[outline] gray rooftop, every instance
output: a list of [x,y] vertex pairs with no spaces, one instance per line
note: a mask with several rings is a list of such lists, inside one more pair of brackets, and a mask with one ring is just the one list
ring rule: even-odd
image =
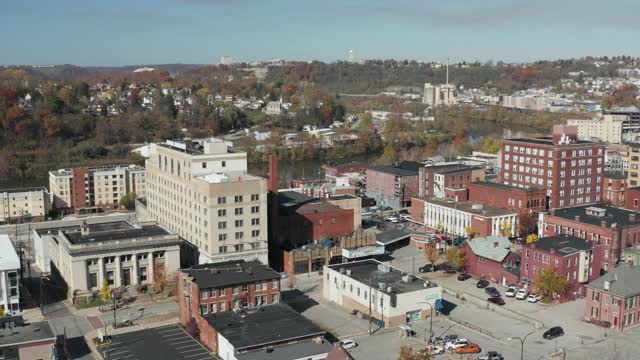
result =
[[477,182],[473,182],[472,185],[491,187],[497,189],[508,191],[524,191],[528,192],[537,191],[541,191],[545,189],[541,188],[538,188],[534,187],[524,188],[493,182],[485,181],[481,181]]
[[[622,297],[630,297],[640,294],[640,266],[632,266],[629,264],[625,263],[611,270],[606,274],[587,285],[588,287],[600,290]],[[609,281],[609,290],[604,290],[606,280]]]
[[[549,252],[552,248],[558,255],[567,256],[580,251],[592,250],[592,242],[578,237],[566,234],[562,235],[558,235],[539,238],[534,244],[536,249],[538,249]],[[524,246],[530,246],[529,244]]]
[[268,267],[258,261],[252,261],[246,262],[243,260],[236,260],[219,263],[195,265],[190,268],[181,270],[184,273],[190,276],[200,289],[221,288],[247,283],[253,283],[257,281],[264,281],[282,278],[280,274]]
[[[20,344],[25,344],[49,340],[53,342],[56,337],[48,323],[49,322],[35,322],[33,323],[27,323],[22,326],[17,326],[10,330],[9,328],[5,329],[0,329],[0,347],[2,347]],[[23,319],[20,317],[15,317],[18,318]]]
[[466,242],[469,246],[474,254],[491,260],[497,262],[501,263],[511,251],[511,243],[508,238],[509,237],[498,235],[491,235],[491,236],[475,238]]
[[271,352],[268,352],[262,349],[236,354],[235,357],[238,360],[273,360],[296,359],[302,359],[313,358],[320,355],[328,354],[332,350],[332,346],[326,339],[319,343],[310,340],[299,342],[270,347]]
[[34,192],[38,192],[42,191],[46,193],[48,190],[44,187],[29,187],[25,188],[21,188],[5,189],[0,189],[0,193],[15,193]]
[[[515,212],[507,209],[500,208],[494,207],[478,204],[474,204],[471,202],[466,201],[464,202],[456,202],[444,200],[433,198],[429,198],[425,202],[433,204],[474,214],[484,216],[497,216],[515,214]],[[480,208],[474,209],[474,205],[476,206],[480,206]]]
[[86,224],[86,228],[88,229],[88,233],[82,235],[82,225],[77,225],[45,228],[36,230],[39,235],[51,233],[57,235],[60,231],[64,234],[71,244],[80,244],[139,238],[147,238],[157,236],[170,235],[169,231],[158,225],[154,224],[150,224],[135,226],[127,221],[114,221],[104,223]]
[[[385,284],[385,288],[378,290],[387,294],[387,287],[392,287],[392,293],[406,293],[424,289],[425,282],[406,273],[398,269],[375,260],[369,259],[360,261],[332,265],[328,265],[328,268],[337,271],[345,269],[344,275],[364,284],[371,283],[373,287],[377,287],[381,283]],[[402,278],[408,274],[412,281],[406,283]],[[382,267],[386,267],[387,271],[381,271]],[[347,275],[346,270],[350,270],[351,274]]]
[[371,166],[366,170],[370,170],[378,172],[390,174],[398,176],[417,176],[418,174],[418,170],[412,170],[398,167],[388,166]]
[[253,349],[321,336],[326,332],[311,322],[284,303],[276,303],[239,311],[229,311],[210,314],[203,316],[219,334],[229,341],[237,351]]
[[411,231],[404,229],[394,229],[382,232],[376,234],[376,242],[380,245],[388,245],[407,238],[411,235]]
[[[611,227],[612,224],[616,223],[620,226],[640,226],[640,217],[636,211],[633,211],[601,204],[595,205],[588,205],[554,210],[552,216],[563,218],[568,220],[575,221],[576,216],[580,217],[580,222],[600,226],[602,221],[607,221],[607,227]],[[599,216],[593,215],[595,211],[604,211],[604,216]],[[630,220],[630,215],[635,216],[635,220]]]

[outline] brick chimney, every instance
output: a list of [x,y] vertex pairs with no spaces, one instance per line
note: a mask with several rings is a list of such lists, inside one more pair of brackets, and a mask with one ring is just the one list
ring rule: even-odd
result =
[[276,195],[278,192],[279,185],[278,162],[278,158],[274,155],[270,155],[269,160],[268,184],[268,190]]
[[496,248],[500,245],[499,244],[498,242],[494,242],[493,244],[494,246],[492,247]]
[[606,228],[607,226],[607,222],[606,220],[602,220],[601,222],[601,226],[602,228]]
[[554,248],[550,248],[549,252],[551,253],[549,254],[555,254],[555,249]]
[[580,215],[575,215],[574,219],[575,219],[576,222],[580,222]]
[[634,213],[630,213],[629,216],[629,221],[636,221],[636,214]]

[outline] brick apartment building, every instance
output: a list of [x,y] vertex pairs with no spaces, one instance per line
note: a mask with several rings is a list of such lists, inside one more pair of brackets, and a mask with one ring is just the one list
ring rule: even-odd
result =
[[178,277],[178,286],[179,316],[181,324],[186,325],[193,317],[200,331],[200,339],[205,345],[214,350],[216,349],[215,333],[211,331],[207,321],[203,316],[238,309],[254,307],[261,305],[276,303],[280,302],[281,278],[280,274],[257,261],[234,260],[221,263],[197,265],[187,269],[180,270]]
[[546,188],[549,208],[558,208],[597,203],[601,201],[601,186],[604,173],[604,164],[605,144],[577,140],[577,130],[575,126],[556,125],[553,129],[553,137],[525,139],[506,139],[502,145],[501,157],[502,170],[499,176],[499,181],[503,184],[527,188],[531,187]]
[[630,210],[640,211],[640,187],[630,187],[625,190],[624,208]]
[[366,192],[366,196],[376,199],[378,202],[382,201],[384,206],[389,206],[396,209],[404,207],[410,206],[411,202],[411,198],[418,195],[418,170],[410,166],[403,166],[402,164],[397,166],[373,166],[366,169],[366,181],[365,186]]
[[547,267],[554,267],[558,273],[567,279],[569,287],[566,293],[560,294],[558,299],[561,303],[583,297],[586,293],[585,285],[599,277],[604,249],[604,245],[596,243],[574,236],[564,234],[539,238],[536,242],[524,245],[521,251],[520,277],[522,282],[531,284],[537,271]]
[[325,179],[331,182],[335,182],[337,177],[341,177],[347,174],[352,173],[357,173],[364,174],[367,168],[367,164],[365,163],[353,162],[337,164],[333,162],[325,165]]
[[602,196],[601,200],[603,203],[610,204],[614,206],[624,206],[625,198],[625,191],[627,187],[627,176],[624,174],[605,172],[602,183]]
[[499,208],[509,209],[519,213],[525,213],[543,211],[546,209],[546,190],[542,188],[524,188],[497,183],[489,182],[474,182],[467,185],[469,192],[469,201],[482,204],[486,206],[491,206]]
[[640,266],[633,266],[630,264],[624,264],[620,266],[587,285],[586,300],[584,310],[584,319],[588,321],[608,322],[611,327],[619,331],[623,331],[638,327],[640,324]]
[[145,168],[137,165],[114,165],[108,166],[81,168],[61,169],[49,172],[49,189],[52,196],[52,207],[67,212],[96,211],[96,209],[118,209],[120,197],[132,192],[139,196],[145,196],[146,191]]
[[539,237],[567,234],[575,236],[604,245],[604,254],[602,258],[602,271],[608,271],[614,268],[621,259],[622,250],[627,247],[640,245],[640,218],[636,212],[604,205],[584,206],[553,210],[549,213],[541,214],[539,225]]
[[[475,181],[484,181],[485,175],[483,168],[470,166],[457,162],[450,163],[427,165],[419,169],[419,182],[418,197],[430,197],[443,198],[447,197],[447,193],[446,189],[459,189],[463,188],[468,184]],[[464,201],[466,198],[460,198],[459,201]]]

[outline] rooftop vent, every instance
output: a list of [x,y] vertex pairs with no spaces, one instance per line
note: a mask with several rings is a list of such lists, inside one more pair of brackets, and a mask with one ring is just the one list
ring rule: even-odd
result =
[[410,283],[413,282],[414,279],[413,276],[410,275],[406,275],[402,277],[402,281],[406,283]]
[[384,264],[379,264],[378,267],[378,271],[385,273],[387,273],[391,272],[391,268],[388,266]]
[[483,204],[473,204],[472,206],[472,210],[482,210],[483,208]]
[[386,287],[386,283],[382,282],[378,283],[378,289],[380,290],[384,290]]
[[347,269],[346,271],[346,275],[351,276],[352,272],[351,269]]
[[592,206],[593,207],[588,207],[584,210],[586,210],[586,214],[589,215],[599,217],[604,217],[606,214],[606,209]]
[[393,291],[392,287],[390,285],[389,288],[388,286],[386,290],[387,292],[388,293],[392,293]]

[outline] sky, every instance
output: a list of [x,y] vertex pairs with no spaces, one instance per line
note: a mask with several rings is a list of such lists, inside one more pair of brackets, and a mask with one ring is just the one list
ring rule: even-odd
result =
[[285,59],[333,61],[347,58],[349,49],[353,50],[355,59],[413,59],[423,61],[467,60],[521,62],[586,56],[617,55],[639,56],[640,22],[637,15],[640,11],[640,0],[296,0],[7,0],[2,0],[0,11],[0,64],[112,66],[175,63],[216,64],[224,54],[238,61]]

